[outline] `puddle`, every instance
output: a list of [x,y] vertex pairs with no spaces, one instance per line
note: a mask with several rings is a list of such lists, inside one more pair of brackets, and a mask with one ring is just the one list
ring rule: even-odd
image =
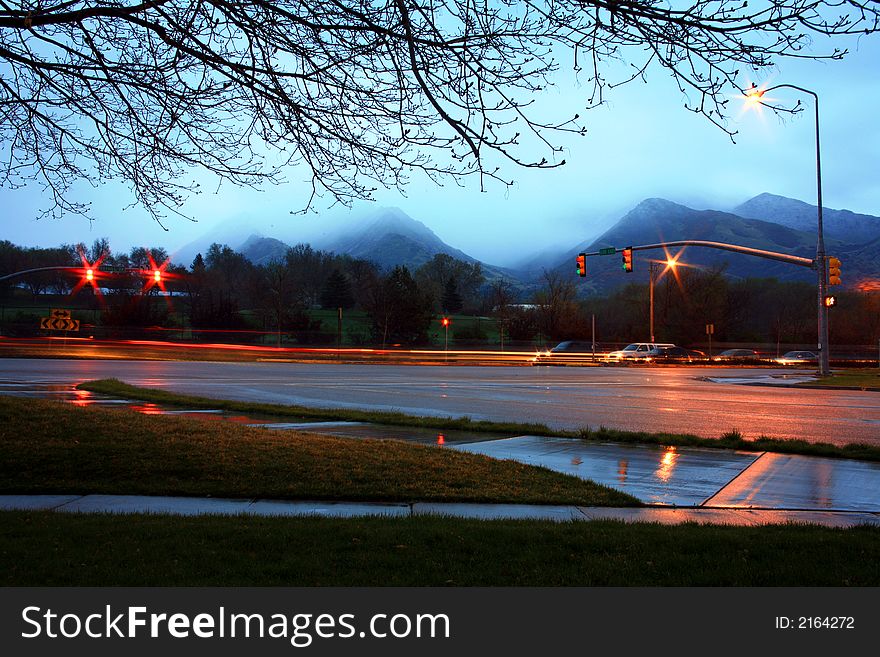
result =
[[758,376],[734,377],[714,377],[710,376],[698,377],[698,380],[722,384],[757,385],[790,386],[797,383],[815,381],[816,377],[812,375],[756,375]]

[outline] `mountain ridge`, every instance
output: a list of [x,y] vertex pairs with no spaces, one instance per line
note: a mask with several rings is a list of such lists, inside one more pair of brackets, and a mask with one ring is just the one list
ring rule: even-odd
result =
[[[488,281],[504,278],[512,281],[524,291],[536,289],[545,270],[567,274],[574,269],[576,253],[597,251],[601,247],[620,247],[690,239],[724,242],[814,259],[816,246],[815,223],[816,207],[794,199],[763,193],[739,205],[748,214],[760,215],[766,218],[746,217],[732,211],[698,210],[657,196],[643,200],[597,237],[567,249],[549,250],[521,260],[529,267],[500,267],[481,262]],[[359,224],[336,232],[331,239],[318,241],[314,248],[373,261],[385,270],[400,264],[415,270],[440,252],[471,263],[479,260],[443,241],[425,224],[411,217],[399,208],[379,208]],[[880,262],[880,218],[844,210],[822,209],[829,218],[830,233],[825,236],[828,254],[844,257],[844,282],[855,283],[859,277],[879,278]],[[815,275],[809,269],[729,252],[689,247],[682,262],[701,267],[726,266],[726,274],[735,277],[775,277],[781,280],[813,280]],[[635,273],[626,275],[617,264],[603,258],[588,258],[588,278],[578,289],[582,292],[606,292],[615,286],[647,279],[646,259],[665,257],[662,253],[638,251],[635,260]],[[284,257],[288,244],[275,238],[253,233],[237,248],[257,265]],[[847,231],[853,217],[859,225],[858,236],[870,236],[876,225],[877,237],[867,240],[853,239]],[[779,207],[780,220],[770,211]]]

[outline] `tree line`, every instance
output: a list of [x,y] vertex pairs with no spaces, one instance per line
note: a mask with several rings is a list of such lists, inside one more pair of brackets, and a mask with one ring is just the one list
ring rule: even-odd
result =
[[[326,326],[312,311],[319,308],[361,311],[367,319],[366,330],[346,336],[351,344],[427,344],[432,321],[447,313],[488,317],[501,344],[548,344],[571,339],[592,340],[592,318],[596,317],[597,339],[601,344],[648,340],[649,293],[647,284],[630,283],[603,297],[578,298],[576,277],[545,270],[536,290],[528,291],[516,282],[497,277],[488,281],[479,262],[469,263],[441,253],[412,271],[403,265],[384,271],[372,262],[297,244],[269,264],[257,265],[227,245],[213,244],[188,266],[170,263],[163,247],[135,248],[126,253],[111,253],[109,242],[101,238],[88,247],[83,244],[44,248],[27,248],[0,241],[0,274],[48,266],[82,267],[83,260],[120,272],[100,282],[102,300],[101,323],[108,327],[187,327],[200,330],[228,331],[227,339],[235,339],[233,331],[253,329],[302,343],[334,343],[336,326]],[[754,278],[735,280],[726,276],[723,267],[711,269],[682,268],[665,273],[657,282],[654,296],[655,336],[659,341],[690,345],[706,342],[705,324],[714,324],[713,340],[720,342],[810,344],[816,340],[816,291],[813,284]],[[831,314],[832,344],[876,345],[880,339],[880,294],[841,290]],[[77,278],[51,270],[0,283],[0,295],[9,296],[17,288],[33,295],[70,293],[77,285]],[[153,264],[164,267],[165,303],[158,285],[146,288],[144,277],[123,270],[149,268]],[[453,323],[451,336],[461,342],[486,342],[487,332]],[[77,294],[94,294],[90,287],[84,287]]]
[[[319,250],[299,243],[268,264],[257,265],[227,245],[214,243],[187,266],[172,264],[165,249],[135,247],[127,253],[111,251],[108,239],[100,239],[91,244],[64,245],[54,248],[28,248],[0,241],[0,275],[43,267],[67,267],[81,272],[85,262],[100,265],[103,272],[114,272],[92,287],[78,285],[77,276],[58,270],[32,273],[4,284],[0,292],[8,296],[16,287],[24,287],[35,298],[41,294],[100,293],[103,325],[125,327],[171,327],[183,321],[193,329],[237,331],[253,328],[292,336],[298,342],[332,342],[333,336],[308,312],[317,308],[365,311],[370,321],[370,334],[355,336],[359,341],[381,344],[414,344],[427,342],[430,323],[439,313],[480,312],[480,290],[485,280],[480,262],[468,263],[440,253],[413,271],[402,265],[385,272],[370,261]],[[161,268],[162,285],[145,284],[154,266]],[[157,302],[163,289],[171,303]],[[144,270],[144,276],[130,270]]]
[[[803,282],[786,282],[771,278],[733,279],[725,275],[724,266],[707,269],[689,268],[667,273],[656,282],[654,293],[654,334],[657,341],[693,346],[707,342],[706,324],[714,325],[713,342],[773,344],[814,344],[817,340],[817,293],[815,285]],[[532,296],[533,306],[525,309],[510,305],[499,311],[508,325],[511,338],[517,340],[544,340],[548,343],[569,339],[593,340],[592,321],[596,317],[596,340],[602,344],[649,340],[649,290],[647,284],[632,283],[619,288],[606,296],[577,299],[577,282],[556,272],[544,272],[542,289]],[[880,293],[830,287],[838,302],[830,312],[830,337],[832,345],[877,345],[880,340]]]

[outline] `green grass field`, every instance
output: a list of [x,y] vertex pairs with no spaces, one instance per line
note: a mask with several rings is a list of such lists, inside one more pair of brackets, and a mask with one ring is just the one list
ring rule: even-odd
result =
[[800,385],[807,387],[818,386],[826,387],[827,386],[847,388],[876,388],[880,389],[880,369],[876,368],[865,369],[845,370],[835,371],[831,377],[822,377],[814,381],[806,382]]
[[274,431],[227,422],[164,416],[150,416],[127,410],[77,407],[59,402],[0,396],[0,493],[93,493],[364,501],[450,501],[629,506],[638,503],[634,498],[609,488],[549,470],[436,447],[428,447],[396,441],[356,440],[291,431]]
[[180,586],[258,585],[263,586],[874,586],[880,584],[880,529],[858,528],[846,530],[804,526],[728,527],[695,525],[669,526],[599,522],[484,521],[423,517],[399,519],[364,518],[360,519],[71,515],[47,512],[0,512],[0,584],[7,586]]

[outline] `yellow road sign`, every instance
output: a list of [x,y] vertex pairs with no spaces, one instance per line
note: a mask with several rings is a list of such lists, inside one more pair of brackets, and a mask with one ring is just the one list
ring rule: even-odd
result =
[[71,311],[64,309],[51,309],[51,318],[70,319],[71,317]]
[[80,321],[61,317],[48,317],[46,318],[41,318],[40,328],[46,330],[73,331],[79,331]]

